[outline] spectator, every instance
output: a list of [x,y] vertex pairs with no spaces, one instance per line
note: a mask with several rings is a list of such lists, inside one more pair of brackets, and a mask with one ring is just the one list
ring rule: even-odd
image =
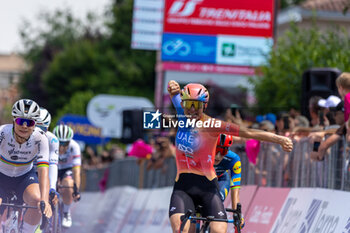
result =
[[86,169],[99,167],[101,163],[101,161],[99,157],[96,154],[95,150],[89,145],[87,145],[84,152],[84,157],[86,157],[87,158],[83,160],[84,162],[84,168]]
[[340,126],[336,131],[329,136],[326,140],[322,141],[324,137],[327,133],[327,131],[319,132],[315,133],[312,137],[312,142],[320,142],[318,149],[318,150],[311,152],[311,155],[310,155],[312,159],[317,161],[321,161],[323,160],[328,149],[344,136],[346,135],[346,129],[345,124],[343,102],[341,102],[334,108],[330,108],[331,113],[335,113],[334,114],[335,123]]
[[349,123],[348,123],[350,112],[350,73],[344,72],[336,79],[336,84],[338,89],[338,93],[339,93],[341,97],[344,102],[344,119],[346,123],[346,129],[350,128],[349,127]]
[[154,140],[153,149],[154,149],[151,157],[147,164],[147,169],[162,169],[162,173],[166,172],[167,168],[165,161],[167,158],[175,156],[175,147],[171,142],[169,138],[170,137],[168,137],[162,136],[158,137]]
[[309,103],[309,112],[311,120],[310,119],[311,127],[319,127],[320,125],[320,123],[319,112],[324,109],[318,105],[319,100],[323,99],[319,96],[314,96],[310,98]]

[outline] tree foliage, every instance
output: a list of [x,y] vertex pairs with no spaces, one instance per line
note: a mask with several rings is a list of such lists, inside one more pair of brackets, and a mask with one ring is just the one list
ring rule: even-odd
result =
[[[75,19],[70,13],[54,13],[57,17],[47,17],[43,20],[49,29],[43,32],[32,29],[22,36],[27,47],[25,56],[31,65],[31,69],[26,73],[22,83],[23,94],[38,101],[42,105],[48,108],[50,112],[54,114],[61,109],[70,110],[67,106],[72,103],[71,99],[77,93],[85,93],[92,90],[94,94],[104,93],[112,94],[144,96],[153,99],[154,83],[155,51],[140,51],[132,50],[130,45],[131,39],[132,7],[132,0],[117,1],[106,15],[105,21],[108,31],[103,33],[91,26],[94,18],[89,17],[91,22],[83,24]],[[28,37],[33,30],[36,40]]]
[[269,55],[267,64],[261,68],[262,75],[251,80],[253,84],[258,106],[263,108],[263,112],[276,111],[276,108],[287,110],[293,107],[299,109],[301,101],[301,87],[302,75],[304,71],[310,68],[329,67],[337,68],[344,71],[350,70],[350,42],[349,37],[346,31],[341,29],[336,29],[320,30],[315,26],[310,29],[304,29],[300,28],[295,25],[291,25],[291,29],[278,39],[275,47]]

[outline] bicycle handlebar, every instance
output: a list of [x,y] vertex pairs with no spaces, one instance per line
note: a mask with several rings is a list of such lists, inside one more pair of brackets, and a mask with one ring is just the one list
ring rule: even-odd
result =
[[37,208],[36,206],[32,206],[22,205],[10,203],[1,203],[2,206],[12,207],[14,208],[18,208],[33,209],[37,209]]
[[[75,186],[63,186],[59,185],[58,184],[57,189],[66,188],[71,188],[73,189],[73,193],[72,196],[74,197],[80,194],[80,193],[76,184],[75,182],[74,185]],[[78,201],[82,198],[80,197],[76,200]]]
[[[38,207],[36,206],[22,205],[10,203],[1,203],[1,206],[5,206],[13,208],[17,208],[30,209],[38,209]],[[44,213],[45,207],[45,201],[40,201],[40,208],[42,215],[42,223],[40,227],[41,230],[44,229],[47,223],[47,219]]]
[[45,201],[40,201],[40,208],[42,215],[42,222],[40,226],[40,230],[42,230],[46,227],[48,220],[44,213],[44,211],[46,206]]

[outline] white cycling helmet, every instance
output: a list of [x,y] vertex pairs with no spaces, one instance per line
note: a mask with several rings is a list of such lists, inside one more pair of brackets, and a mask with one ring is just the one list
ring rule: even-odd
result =
[[28,99],[21,99],[17,101],[16,101],[12,108],[12,116],[15,117],[22,117],[28,119],[36,120],[37,119],[40,117],[40,110],[39,106],[35,101]]
[[36,121],[37,126],[42,126],[48,128],[51,122],[51,116],[49,112],[44,108],[40,108],[40,115],[38,119]]
[[65,125],[61,124],[61,125],[56,126],[53,130],[54,135],[57,137],[60,142],[68,142],[73,138],[74,134],[73,130],[67,125]]

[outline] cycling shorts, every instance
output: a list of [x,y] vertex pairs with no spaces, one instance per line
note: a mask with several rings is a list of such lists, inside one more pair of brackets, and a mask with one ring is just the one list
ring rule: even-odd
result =
[[67,169],[62,169],[58,170],[58,178],[61,182],[64,178],[69,177],[73,178],[73,173],[72,168],[65,168]]
[[198,205],[202,206],[201,215],[204,217],[209,216],[213,216],[220,219],[227,219],[226,211],[220,197],[218,186],[217,178],[211,181],[204,176],[188,173],[181,173],[178,180],[175,184],[171,198],[169,210],[169,217],[177,213],[185,213],[189,208],[195,215],[195,209]]
[[[17,197],[17,203],[20,204],[24,203],[23,199],[23,194],[26,188],[31,184],[35,183],[39,183],[37,174],[36,173],[34,168],[32,168],[29,172],[21,176],[15,177],[10,177],[5,175],[0,172],[0,197],[2,198],[2,202],[7,202],[7,198],[10,193],[11,192],[15,192],[15,193]],[[4,211],[4,207],[0,206],[0,214]]]

